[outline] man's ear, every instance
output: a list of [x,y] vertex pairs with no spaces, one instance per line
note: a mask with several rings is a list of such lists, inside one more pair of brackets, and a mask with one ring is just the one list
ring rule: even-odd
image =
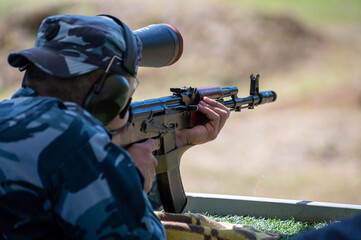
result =
[[[24,88],[28,87],[27,86],[28,72],[30,70],[26,69],[24,73],[22,82],[21,86]],[[28,64],[27,66],[29,66]]]

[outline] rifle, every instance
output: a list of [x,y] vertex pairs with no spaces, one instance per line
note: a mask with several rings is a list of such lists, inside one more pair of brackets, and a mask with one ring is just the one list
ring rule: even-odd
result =
[[232,111],[240,112],[243,109],[254,109],[255,106],[262,104],[274,102],[278,95],[273,91],[265,91],[259,92],[259,73],[255,78],[253,74],[250,77],[251,81],[250,90],[250,96],[243,98],[237,98],[238,91],[238,87],[227,87],[223,88],[217,87],[193,88],[189,87],[175,88],[169,89],[174,95],[142,101],[132,102],[130,110],[130,117],[126,125],[119,130],[114,132],[112,140],[115,144],[124,147],[137,142],[151,138],[159,140],[160,148],[154,153],[159,163],[156,169],[157,177],[157,182],[164,210],[168,212],[178,213],[182,212],[186,204],[187,200],[182,183],[179,167],[181,158],[183,154],[190,146],[180,148],[176,148],[175,132],[178,129],[182,129],[191,127],[198,109],[197,105],[202,98],[206,96],[220,102],[226,106]]

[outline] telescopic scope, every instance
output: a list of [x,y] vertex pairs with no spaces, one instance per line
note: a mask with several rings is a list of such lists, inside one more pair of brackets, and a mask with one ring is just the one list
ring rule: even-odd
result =
[[183,50],[183,40],[181,35],[179,31],[174,27],[168,24],[155,24],[133,31],[139,38],[143,45],[141,55],[142,53],[142,58],[140,62],[140,66],[149,67],[159,67],[168,66],[176,62],[181,57]]

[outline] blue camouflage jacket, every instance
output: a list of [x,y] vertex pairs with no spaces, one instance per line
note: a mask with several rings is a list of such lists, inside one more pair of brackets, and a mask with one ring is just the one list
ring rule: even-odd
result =
[[18,91],[11,99],[0,102],[0,231],[3,236],[22,230],[31,229],[31,235],[44,235],[42,228],[57,229],[59,236],[81,239],[165,239],[165,232],[163,226],[153,212],[152,208],[143,190],[143,178],[126,151],[113,144],[109,134],[105,127],[86,111],[74,103],[64,102],[55,98],[39,97],[30,87]]

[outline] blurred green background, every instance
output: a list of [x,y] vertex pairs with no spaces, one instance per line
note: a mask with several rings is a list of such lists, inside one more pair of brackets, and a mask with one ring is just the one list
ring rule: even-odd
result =
[[361,1],[357,0],[305,0],[301,1],[291,0],[219,0],[167,1],[133,0],[121,1],[105,0],[101,1],[89,0],[70,1],[40,0],[0,0],[0,99],[8,98],[20,85],[23,74],[7,65],[7,55],[12,51],[32,47],[41,21],[46,16],[56,14],[70,14],[93,15],[101,13],[113,14],[123,20],[133,30],[155,23],[168,23],[177,27],[183,35],[184,49],[182,58],[173,66],[157,69],[141,68],[138,75],[140,85],[135,96],[136,100],[170,95],[169,88],[185,86],[199,87],[217,85],[222,87],[239,86],[239,97],[249,96],[249,74],[261,73],[260,90],[275,90],[278,95],[277,102],[259,107],[252,111],[233,113],[216,141],[189,149],[182,160],[181,168],[185,191],[307,200],[361,204],[361,85]]

